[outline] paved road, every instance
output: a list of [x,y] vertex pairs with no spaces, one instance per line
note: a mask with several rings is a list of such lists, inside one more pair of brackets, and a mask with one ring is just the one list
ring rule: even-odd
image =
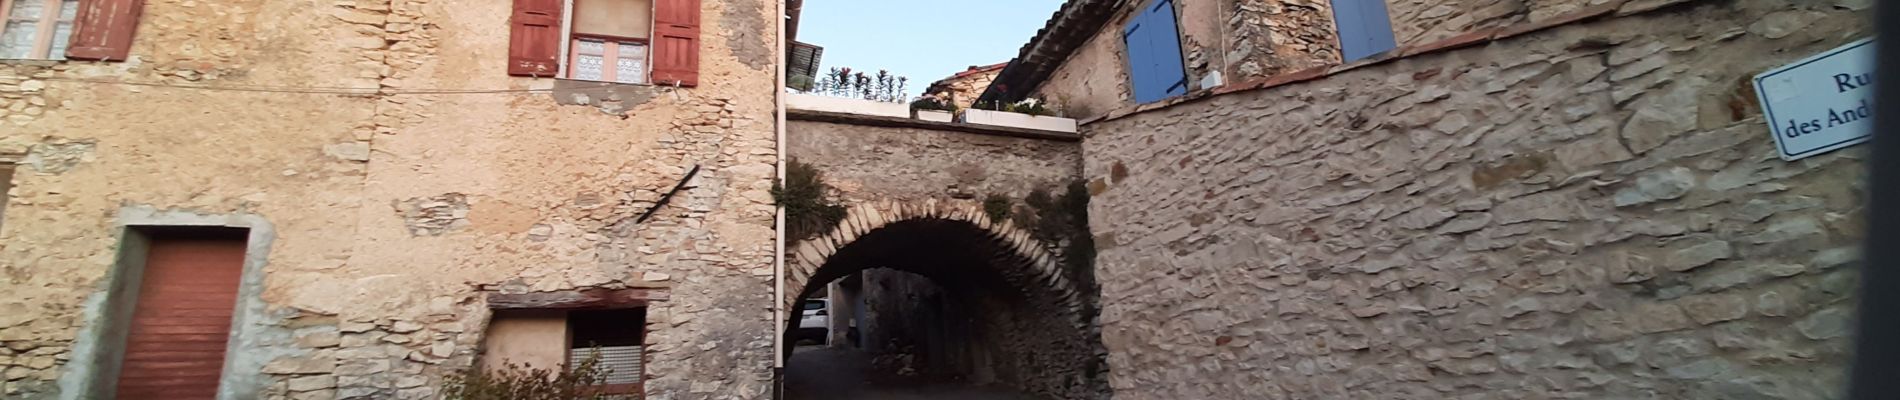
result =
[[787,366],[787,396],[789,400],[1039,400],[1028,396],[1001,389],[970,386],[966,384],[922,382],[896,377],[870,368],[870,356],[854,350],[828,349],[816,346],[797,347]]

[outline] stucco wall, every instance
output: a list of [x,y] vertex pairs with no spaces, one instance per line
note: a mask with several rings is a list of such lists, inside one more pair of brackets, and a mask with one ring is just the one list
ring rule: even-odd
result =
[[1128,103],[1132,95],[1126,64],[1126,48],[1119,28],[1111,27],[1099,31],[1072,55],[1032,92],[1034,97],[1039,97],[1055,105],[1063,116],[1078,119],[1086,119],[1105,114]]
[[[669,287],[672,299],[653,306],[648,391],[657,396],[764,397],[770,378],[773,236],[770,186],[775,160],[772,119],[771,73],[771,3],[763,1],[704,2],[700,88],[677,90],[648,88],[450,95],[387,94],[440,89],[532,89],[553,87],[555,82],[505,76],[509,4],[410,1],[330,3],[148,0],[129,62],[0,62],[1,152],[28,153],[14,183],[0,236],[0,263],[8,273],[0,290],[0,364],[6,371],[5,397],[49,398],[73,370],[62,358],[76,345],[114,258],[121,206],[185,210],[207,215],[254,214],[274,224],[276,235],[263,276],[266,315],[253,316],[261,334],[237,338],[269,351],[232,356],[258,358],[257,386],[239,388],[243,398],[420,398],[432,396],[442,374],[473,364],[488,315],[477,287],[517,292],[629,286]],[[229,87],[348,87],[382,89],[386,94],[332,95],[146,87],[74,82],[71,78]],[[687,189],[644,225],[632,222],[697,163],[705,168]]]
[[1020,200],[1038,188],[1056,194],[1066,185],[1080,176],[1080,148],[1078,143],[926,129],[885,127],[812,121],[793,121],[788,126],[786,147],[789,157],[817,167],[824,172],[827,183],[838,189],[846,203],[862,203],[879,200],[916,200],[958,197],[979,199],[991,195],[1001,195]]
[[1791,163],[1778,158],[1747,81],[1757,73],[1871,34],[1864,12],[1835,7],[1835,2],[1705,1],[1545,30],[1487,45],[1374,65],[1303,83],[1219,96],[1084,126],[1085,171],[1096,194],[1090,206],[1112,383],[1118,399],[1283,398],[1840,398],[1849,346],[1857,245],[1864,229],[1863,146]]

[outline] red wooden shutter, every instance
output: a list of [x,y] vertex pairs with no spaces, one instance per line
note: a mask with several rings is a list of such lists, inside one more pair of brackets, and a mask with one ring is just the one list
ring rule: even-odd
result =
[[558,73],[558,56],[562,35],[561,31],[563,0],[514,0],[511,22],[512,27],[508,63],[508,74],[518,76],[552,77]]
[[139,18],[142,13],[143,0],[81,0],[74,24],[74,31],[70,37],[66,53],[67,59],[92,60],[127,60]]
[[238,294],[246,245],[243,238],[185,238],[169,239],[161,237],[151,241],[124,350],[124,357],[117,383],[117,399],[212,399],[216,396]]
[[655,15],[652,80],[655,85],[673,85],[692,87],[697,85],[699,76],[700,28],[701,0],[657,0]]

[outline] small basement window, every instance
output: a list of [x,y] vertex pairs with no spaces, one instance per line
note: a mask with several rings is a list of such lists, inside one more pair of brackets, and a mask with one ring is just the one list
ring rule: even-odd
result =
[[64,60],[69,38],[72,34],[79,7],[79,0],[0,0],[0,23],[4,23],[4,29],[0,29],[0,59],[39,59]]
[[633,399],[642,393],[644,324],[645,318],[644,309],[625,309],[621,310],[575,311],[569,314],[568,322],[570,337],[567,361],[570,368],[597,354],[600,369],[606,371],[603,392],[617,399]]
[[572,0],[569,26],[571,30],[566,44],[569,50],[565,62],[568,79],[644,84],[649,82],[649,46],[653,28],[653,4],[651,0]]

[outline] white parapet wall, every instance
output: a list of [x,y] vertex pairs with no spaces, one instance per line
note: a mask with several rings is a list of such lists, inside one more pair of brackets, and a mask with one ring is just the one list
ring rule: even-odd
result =
[[858,99],[794,93],[787,95],[786,106],[792,109],[801,110],[907,118],[911,117],[909,104],[882,102]]
[[963,123],[1015,127],[1020,128],[1073,133],[1077,132],[1077,123],[1075,119],[1047,116],[1039,116],[1017,113],[986,110],[971,109],[963,111]]

